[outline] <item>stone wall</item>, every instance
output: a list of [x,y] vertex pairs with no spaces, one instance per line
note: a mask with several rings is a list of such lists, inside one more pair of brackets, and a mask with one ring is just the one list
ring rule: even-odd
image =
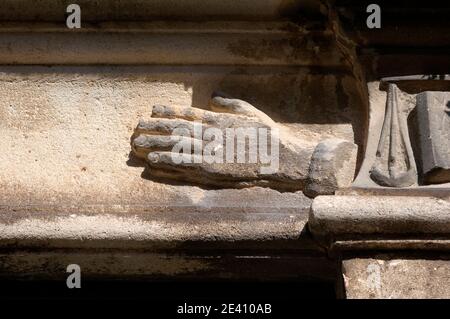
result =
[[[414,138],[408,118],[416,106],[416,95],[426,91],[449,91],[448,60],[448,8],[431,2],[423,8],[414,2],[407,11],[412,18],[428,12],[424,21],[431,25],[419,31],[395,5],[382,0],[385,16],[382,30],[367,30],[361,9],[366,8],[356,1],[195,1],[78,1],[82,8],[82,29],[70,30],[65,27],[65,9],[69,1],[17,1],[4,1],[0,18],[0,278],[36,277],[60,280],[66,263],[78,261],[90,278],[178,279],[183,278],[326,281],[336,284],[336,293],[349,298],[413,298],[446,297],[450,292],[444,287],[448,276],[449,221],[448,212],[450,193],[445,173],[441,184],[427,185],[422,180],[418,151],[409,147]],[[294,192],[270,187],[251,187],[233,174],[227,175],[229,187],[200,186],[182,179],[162,180],[154,177],[147,161],[137,158],[132,145],[139,120],[152,118],[152,106],[158,104],[177,110],[207,110],[214,92],[225,92],[232,105],[252,109],[243,118],[262,113],[266,123],[289,130],[288,142],[296,141],[304,157],[286,157],[287,172],[280,179],[289,180],[299,166],[308,168]],[[399,170],[408,170],[410,179],[399,181],[397,172],[390,165],[399,156],[406,159]],[[384,137],[392,141],[402,133],[400,152],[379,142]],[[372,177],[377,159],[386,166],[384,179]],[[312,180],[320,185],[310,192],[303,186]],[[343,186],[335,181],[343,176],[348,183]],[[445,147],[439,145],[441,154],[447,154]]]

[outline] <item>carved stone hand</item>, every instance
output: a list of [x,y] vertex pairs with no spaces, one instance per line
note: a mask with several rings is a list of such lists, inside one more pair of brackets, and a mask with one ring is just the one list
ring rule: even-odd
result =
[[210,111],[190,107],[154,106],[150,120],[141,120],[132,138],[132,148],[134,155],[148,162],[150,175],[154,177],[224,188],[239,188],[255,186],[269,187],[282,191],[295,191],[302,190],[309,196],[316,196],[322,194],[333,194],[336,189],[350,186],[355,170],[357,146],[351,142],[335,138],[324,140],[318,144],[299,138],[287,128],[279,124],[247,102],[215,94],[209,102]]
[[[307,178],[310,161],[315,145],[309,142],[300,140],[287,129],[276,123],[265,114],[248,103],[241,100],[228,98],[221,95],[213,95],[210,104],[210,111],[190,107],[154,106],[150,120],[141,120],[132,139],[132,150],[136,156],[147,161],[152,176],[162,178],[207,185],[215,187],[229,187],[238,188],[254,186],[264,186],[285,191],[303,190]],[[205,158],[201,158],[207,148],[212,148],[210,142],[217,139],[211,137],[208,131],[223,133],[223,143],[216,143],[215,151],[224,151],[223,163],[209,163]],[[263,163],[260,156],[262,143],[259,139],[262,132],[268,132],[268,136],[264,137],[267,144],[267,153],[271,161],[276,161],[275,170],[270,170],[268,166],[275,163]],[[230,137],[230,131],[238,135],[247,129],[252,129],[259,133],[258,140],[249,140]],[[192,146],[192,152],[188,154],[173,150],[180,144]],[[235,148],[229,149],[229,144],[224,145],[227,138],[234,140]],[[200,120],[202,125],[200,134],[196,134],[196,126]],[[238,157],[244,155],[247,160],[243,163],[238,161]],[[249,160],[253,154],[256,161]],[[271,154],[274,150],[278,150],[278,154]],[[251,148],[257,145],[258,150]]]

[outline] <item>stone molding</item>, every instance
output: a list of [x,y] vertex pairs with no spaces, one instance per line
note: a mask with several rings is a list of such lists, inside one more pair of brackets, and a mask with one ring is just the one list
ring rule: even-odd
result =
[[450,242],[450,191],[444,198],[429,197],[393,196],[360,196],[356,195],[320,196],[316,198],[312,204],[308,223],[310,230],[315,238],[321,241],[330,248],[357,250],[384,249],[448,249]]

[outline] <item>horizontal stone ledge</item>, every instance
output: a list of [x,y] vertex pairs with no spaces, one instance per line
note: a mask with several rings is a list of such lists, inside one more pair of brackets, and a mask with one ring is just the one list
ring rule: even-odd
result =
[[[167,249],[206,248],[211,247],[229,249],[263,249],[269,247],[280,249],[316,249],[316,246],[304,230],[308,216],[308,207],[244,207],[144,206],[99,205],[81,206],[4,206],[0,208],[0,249],[18,249],[22,247],[33,248],[87,248],[140,249]],[[280,245],[271,244],[282,241],[286,244]]]
[[66,270],[68,265],[73,264],[79,265],[81,269],[83,280],[96,279],[138,279],[145,280],[158,279],[197,279],[228,280],[232,278],[254,280],[275,280],[312,279],[334,281],[336,277],[336,262],[325,256],[313,256],[296,254],[258,253],[251,255],[244,255],[237,253],[232,255],[215,251],[205,255],[184,253],[161,253],[128,251],[124,252],[116,251],[75,251],[67,250],[58,250],[35,252],[27,250],[19,250],[7,253],[0,252],[0,279],[25,278],[59,280],[64,284],[68,274]]
[[352,187],[347,188],[343,188],[336,191],[336,195],[350,195],[373,196],[405,196],[412,197],[410,196],[423,197],[432,197],[446,199],[450,199],[450,183],[437,185],[429,185],[418,187],[402,187],[396,188],[380,186],[376,185],[372,187],[367,187],[359,186],[354,183]]
[[321,37],[299,36],[299,34],[256,33],[250,34],[243,32],[239,33],[167,32],[156,32],[152,33],[138,32],[27,32],[3,32],[0,38],[0,64],[11,65],[23,64],[28,65],[81,65],[85,64],[106,65],[212,65],[303,66],[342,67],[340,54],[327,36]]
[[[210,0],[206,1],[202,0],[175,1],[161,0],[87,0],[67,1],[41,0],[37,3],[33,0],[3,0],[0,15],[0,20],[13,21],[39,20],[44,21],[65,21],[65,15],[67,6],[72,3],[76,3],[81,7],[82,19],[86,21],[127,20],[151,20],[156,18],[181,19],[197,18],[206,20],[219,17],[227,17],[231,19],[275,19],[287,16],[294,15],[302,4],[302,1],[290,0]],[[309,5],[310,10],[318,11],[320,4],[318,0],[315,6]]]
[[196,21],[170,20],[153,20],[151,21],[111,21],[94,23],[84,22],[81,29],[70,29],[63,23],[35,21],[35,22],[0,21],[0,33],[18,33],[22,32],[31,33],[49,33],[49,32],[70,34],[111,32],[124,33],[145,33],[149,35],[156,33],[164,33],[187,34],[191,33],[200,34],[260,34],[295,35],[299,36],[310,35],[319,37],[322,36],[333,36],[332,32],[327,30],[314,28],[307,25],[301,25],[286,21],[204,21],[200,22]]
[[425,238],[419,239],[409,239],[405,238],[403,239],[384,239],[375,240],[377,239],[363,240],[339,240],[333,243],[331,247],[333,251],[337,250],[354,251],[362,250],[367,251],[390,250],[415,250],[438,251],[448,251],[450,248],[450,239],[429,239]]
[[349,240],[364,239],[368,240],[372,238],[400,239],[406,237],[419,239],[424,237],[433,238],[450,237],[450,201],[432,197],[390,196],[350,196],[319,196],[313,202],[310,213],[309,222],[309,227],[312,233],[319,237],[325,237],[334,241],[341,239]]

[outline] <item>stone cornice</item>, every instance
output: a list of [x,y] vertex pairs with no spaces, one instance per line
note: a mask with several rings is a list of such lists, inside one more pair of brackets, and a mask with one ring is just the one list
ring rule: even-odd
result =
[[312,204],[308,224],[312,234],[330,248],[357,250],[384,249],[448,249],[450,241],[450,191],[447,190],[447,196],[442,198],[409,196],[367,196],[355,195],[333,196],[318,196]]
[[136,65],[154,64],[161,65],[205,65],[310,66],[337,68],[343,66],[341,55],[334,44],[332,36],[328,31],[313,31],[288,23],[253,24],[242,22],[180,23],[166,23],[162,22],[146,23],[108,23],[97,26],[88,25],[85,29],[72,31],[54,24],[40,24],[28,25],[4,23],[0,33],[0,64],[69,65],[104,64],[109,65],[127,64]]
[[182,1],[164,0],[83,0],[73,1],[65,0],[61,1],[43,0],[38,2],[31,0],[3,0],[0,15],[0,20],[7,21],[56,21],[65,22],[66,7],[72,3],[78,4],[82,9],[83,20],[93,22],[117,20],[140,21],[149,21],[162,18],[167,19],[193,19],[200,20],[223,19],[238,20],[242,19],[255,20],[271,20],[294,16],[300,11],[316,14],[320,11],[320,1],[272,0],[242,0],[238,1],[230,0],[186,0]]

